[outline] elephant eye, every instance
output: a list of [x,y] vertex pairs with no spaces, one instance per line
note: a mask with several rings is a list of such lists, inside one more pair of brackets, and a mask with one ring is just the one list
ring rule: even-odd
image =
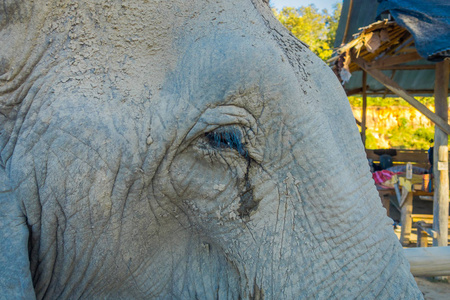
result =
[[242,134],[240,130],[235,128],[225,128],[227,129],[222,129],[206,133],[205,132],[205,136],[209,142],[210,145],[214,148],[228,148],[236,150],[239,154],[245,157],[248,157],[248,152],[245,148],[244,144],[242,142]]

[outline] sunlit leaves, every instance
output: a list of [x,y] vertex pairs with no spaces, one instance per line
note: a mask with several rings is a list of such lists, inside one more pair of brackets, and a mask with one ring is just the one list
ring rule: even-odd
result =
[[333,51],[333,46],[341,9],[341,2],[335,5],[334,10],[331,15],[325,10],[319,11],[312,3],[308,6],[304,6],[297,8],[285,7],[280,11],[276,11],[274,8],[274,13],[278,20],[298,38],[310,46],[311,50],[318,55],[321,59],[326,60],[330,58]]

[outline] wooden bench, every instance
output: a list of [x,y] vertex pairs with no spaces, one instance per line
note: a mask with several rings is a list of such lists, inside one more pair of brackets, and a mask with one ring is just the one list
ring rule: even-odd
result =
[[[428,224],[431,224],[433,216],[431,214],[428,218],[423,215],[421,219],[414,220],[411,218],[413,205],[413,196],[429,196],[433,195],[433,192],[421,191],[422,188],[413,186],[413,191],[411,191],[408,195],[405,201],[404,200],[400,206],[401,212],[401,223],[402,225],[400,238],[400,242],[405,246],[410,243],[410,235],[413,222],[424,221],[418,230],[418,234],[424,235],[423,239],[425,242],[425,234],[430,235],[429,233],[432,233],[431,228]],[[366,156],[374,162],[379,164],[381,155],[386,154],[391,156],[394,166],[399,165],[405,165],[410,161],[415,167],[419,167],[428,170],[430,166],[428,159],[428,150],[417,150],[395,149],[366,149]],[[380,197],[384,207],[389,207],[389,204],[387,200],[389,192],[385,191],[379,191]],[[440,160],[444,160],[445,156],[445,152],[443,152],[443,158]],[[389,214],[388,208],[387,213]]]
[[[433,215],[431,214],[412,214],[411,216],[413,224],[414,223],[421,221],[424,221],[425,223],[432,224],[433,222]],[[450,220],[450,215],[449,217],[449,222]],[[449,223],[450,225],[450,222]]]
[[393,160],[394,165],[399,164],[405,164],[410,161],[414,166],[419,167],[426,169],[429,169],[430,167],[428,160],[428,150],[417,150],[395,149],[366,149],[366,154],[368,159],[372,159],[375,163],[379,163],[380,161],[379,159],[380,155],[385,154],[391,155]]

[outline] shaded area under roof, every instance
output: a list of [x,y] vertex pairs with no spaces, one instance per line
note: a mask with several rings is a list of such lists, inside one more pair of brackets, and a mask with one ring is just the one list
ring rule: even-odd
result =
[[[360,28],[368,26],[376,22],[377,14],[389,9],[390,13],[398,18],[397,25],[410,24],[412,19],[416,20],[413,27],[419,32],[413,33],[414,40],[407,46],[418,49],[420,55],[424,52],[416,47],[422,43],[422,47],[426,53],[446,55],[450,55],[450,51],[444,50],[450,47],[450,9],[436,17],[436,11],[450,6],[450,0],[434,0],[425,2],[420,0],[392,0],[379,2],[375,0],[344,0],[341,16],[336,34],[335,47],[339,47],[352,41],[354,35],[360,32]],[[382,70],[385,75],[392,79],[411,94],[429,96],[433,95],[435,78],[434,63],[424,59],[420,59],[413,62],[408,62],[397,65],[397,68],[393,67]],[[362,71],[352,70],[352,75],[350,79],[344,86],[348,94],[360,94],[362,90]],[[392,95],[391,91],[370,76],[367,77],[367,94],[379,96]],[[416,9],[422,9],[424,5],[416,2],[422,2],[429,6],[437,5],[424,11],[418,13]],[[396,40],[392,43],[406,43],[406,40]],[[418,70],[412,66],[428,66]],[[428,30],[436,25],[437,30]],[[417,20],[421,20],[422,24],[417,24]],[[412,31],[409,25],[408,32]],[[415,37],[421,37],[420,41]]]
[[358,32],[360,28],[368,25],[376,21],[376,14],[378,6],[378,2],[375,0],[344,0],[342,6],[341,15],[339,21],[338,27],[336,32],[336,36],[334,46],[336,48],[340,47],[340,46],[349,42],[353,39],[352,35]]

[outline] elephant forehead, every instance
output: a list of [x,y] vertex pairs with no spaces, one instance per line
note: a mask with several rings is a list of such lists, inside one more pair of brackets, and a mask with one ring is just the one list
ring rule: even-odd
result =
[[286,62],[283,62],[283,55],[280,50],[257,39],[252,39],[228,33],[224,33],[219,36],[213,36],[199,40],[188,46],[175,72],[176,80],[179,84],[178,88],[183,89],[198,100],[202,98],[197,92],[207,93],[208,102],[216,99],[223,100],[233,92],[251,89],[256,86],[274,87],[294,73],[285,71]]
[[299,85],[293,70],[286,57],[276,43],[268,37],[261,39],[243,35],[239,32],[216,32],[192,42],[183,43],[179,47],[179,51],[183,53],[173,72],[167,76],[161,95],[165,106],[175,118],[186,120],[186,128],[190,128],[192,124],[190,120],[195,122],[207,109],[225,105],[233,105],[244,108],[254,117],[259,119],[266,106],[276,110],[289,102],[296,101],[300,92]]

